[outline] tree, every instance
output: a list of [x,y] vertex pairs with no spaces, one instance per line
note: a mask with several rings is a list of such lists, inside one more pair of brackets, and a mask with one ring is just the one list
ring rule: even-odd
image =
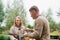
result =
[[4,14],[3,7],[2,0],[0,0],[0,22],[1,24],[4,18]]
[[[57,13],[58,18],[60,19],[60,7]],[[60,20],[59,23],[57,25],[57,30],[60,30]]]
[[44,14],[43,12],[43,16],[44,16],[48,19],[50,26],[51,32],[56,30],[57,29],[57,25],[53,19],[52,17],[53,15],[51,14],[53,14],[50,8],[49,8],[47,12]]
[[60,7],[58,13],[57,11],[57,16],[60,16]]
[[18,11],[19,9],[19,14],[22,20],[23,25],[26,26],[26,21],[25,16],[26,18],[26,13],[24,9],[23,1],[21,0],[15,0],[14,2],[16,8],[17,6]]
[[58,23],[57,26],[57,30],[60,30],[60,23]]
[[4,14],[3,7],[2,0],[0,0],[0,34],[2,31],[1,23],[3,22],[4,18]]
[[[20,16],[22,19],[22,21],[23,25],[27,25],[25,23],[27,22],[25,20],[26,14],[24,10],[23,1],[21,0],[14,0],[11,6],[10,5],[10,1],[8,1],[8,5],[6,6],[9,6],[5,9],[7,9],[5,15],[6,13],[6,25],[7,29],[11,29],[10,28],[13,24],[16,17],[16,16]],[[13,7],[12,8],[12,6],[13,6]]]

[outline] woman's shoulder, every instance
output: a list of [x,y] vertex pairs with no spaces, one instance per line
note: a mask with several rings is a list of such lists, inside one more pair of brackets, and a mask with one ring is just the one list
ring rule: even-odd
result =
[[15,27],[16,26],[11,26],[10,30],[11,29],[14,29]]
[[22,28],[27,28],[24,26],[22,26]]

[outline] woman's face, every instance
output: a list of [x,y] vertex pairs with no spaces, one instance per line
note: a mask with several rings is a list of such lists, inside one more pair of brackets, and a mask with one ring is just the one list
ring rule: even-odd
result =
[[16,18],[16,25],[19,26],[20,26],[21,22],[21,19],[20,18]]

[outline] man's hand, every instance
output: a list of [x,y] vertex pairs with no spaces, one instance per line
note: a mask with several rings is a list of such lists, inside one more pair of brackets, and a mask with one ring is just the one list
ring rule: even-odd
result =
[[24,30],[28,32],[33,32],[34,30],[27,28]]
[[24,37],[28,37],[28,34],[26,33],[24,33]]
[[32,29],[27,28],[24,30],[28,32]]

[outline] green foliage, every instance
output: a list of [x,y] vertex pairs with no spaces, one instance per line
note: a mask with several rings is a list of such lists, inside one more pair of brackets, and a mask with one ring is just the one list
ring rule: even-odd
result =
[[1,23],[3,22],[4,18],[4,14],[3,7],[2,0],[0,0],[0,33],[4,30],[2,26],[1,28]]
[[[26,18],[26,13],[25,13],[23,4],[22,0],[17,1],[19,0],[14,0],[13,4],[10,6],[10,2],[8,0],[8,6],[7,4],[8,8],[7,6],[5,15],[6,19],[6,25],[7,29],[11,29],[10,28],[14,23],[14,19],[15,21],[16,16],[20,16],[22,20],[23,25],[25,26],[26,25],[25,22],[26,24],[25,16]],[[10,7],[13,6],[13,8]]]
[[[60,7],[57,13],[58,18],[60,19]],[[59,23],[57,25],[57,30],[59,30],[60,32],[60,20]]]
[[[60,19],[60,7],[57,13],[58,18]],[[60,20],[59,23],[57,25],[57,30],[59,30],[60,32]]]
[[60,30],[60,23],[58,23],[57,26],[57,30]]
[[60,16],[60,7],[58,13],[57,11],[57,16]]
[[50,28],[51,32],[54,31],[56,31],[57,27],[57,23],[56,25],[55,21],[51,20],[53,21],[50,21]]
[[9,35],[0,34],[0,40],[10,40],[10,39]]
[[33,29],[33,26],[29,25],[27,27],[31,29]]
[[49,8],[47,12],[45,12],[47,13],[42,15],[44,16],[48,19],[50,26],[51,33],[53,31],[56,31],[56,29],[60,29],[56,22],[53,20],[52,16],[53,14],[50,8]]
[[2,28],[0,26],[0,35],[2,32]]
[[2,0],[0,0],[0,22],[2,22],[4,18],[4,14],[3,7]]
[[0,34],[7,29],[6,28],[6,27],[0,27]]

